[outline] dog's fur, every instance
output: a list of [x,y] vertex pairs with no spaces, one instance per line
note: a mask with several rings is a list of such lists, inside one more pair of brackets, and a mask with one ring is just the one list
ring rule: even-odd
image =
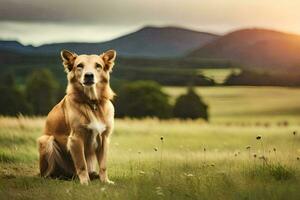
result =
[[[109,137],[113,130],[114,122],[114,108],[111,102],[114,94],[110,87],[109,82],[110,73],[114,64],[116,53],[114,50],[110,50],[100,55],[78,55],[66,50],[62,50],[61,55],[63,60],[63,64],[67,73],[68,83],[66,95],[48,114],[44,131],[44,135],[38,138],[40,174],[44,177],[69,177],[78,176],[82,184],[88,184],[91,176],[98,175],[95,171],[95,161],[98,160],[99,170],[99,177],[102,182],[114,183],[108,179],[106,167],[107,163],[107,154],[109,142]],[[91,84],[86,84],[84,75],[88,73],[94,75],[94,82]]]

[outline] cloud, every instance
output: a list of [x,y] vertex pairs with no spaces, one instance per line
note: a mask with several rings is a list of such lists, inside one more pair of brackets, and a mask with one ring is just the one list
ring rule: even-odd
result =
[[3,21],[25,21],[38,22],[42,21],[51,22],[68,22],[83,23],[118,24],[137,23],[146,20],[157,19],[158,21],[163,14],[162,12],[160,16],[157,16],[157,12],[161,9],[162,5],[156,3],[157,7],[155,9],[155,3],[151,4],[149,0],[144,1],[136,0],[123,0],[113,1],[91,0],[80,1],[66,0],[62,1],[58,0],[3,0],[0,3],[0,19]]
[[[15,38],[28,43],[39,43],[55,41],[82,40],[90,41],[111,39],[110,35],[117,36],[146,25],[156,25],[160,26],[175,25],[189,28],[201,31],[207,31],[217,33],[225,33],[236,29],[248,27],[261,27],[293,32],[300,32],[299,22],[300,18],[299,8],[300,6],[300,1],[272,0],[177,0],[88,0],[81,1],[68,0],[0,0],[0,38]],[[80,30],[72,33],[72,39],[68,34],[76,29]],[[87,30],[85,35],[80,32]]]
[[86,24],[52,23],[28,22],[0,22],[0,40],[17,40],[24,44],[29,44],[37,46],[42,44],[60,42],[77,42],[81,41],[88,42],[97,42],[106,41],[129,33],[136,30],[138,27],[130,26],[107,26]]
[[100,11],[101,5],[100,1],[87,0],[83,1],[72,1],[68,0],[64,1],[54,0],[50,1],[46,0],[4,0],[0,2],[0,19],[4,21],[46,21],[50,22],[73,21],[83,21],[94,20],[103,14]]
[[[261,6],[258,0],[252,0],[257,3],[249,3],[250,1],[224,0],[212,0],[208,1],[194,0],[117,0],[112,0],[108,1],[102,0],[86,0],[82,1],[66,0],[0,0],[0,19],[3,21],[30,21],[63,22],[90,23],[123,25],[149,23],[165,23],[200,24],[221,24],[239,22],[243,15],[253,18],[249,14],[253,15],[253,10],[258,11],[257,7]],[[240,16],[235,16],[243,11]],[[255,14],[260,16],[260,13]]]
[[237,25],[263,23],[267,25],[271,22],[277,21],[282,22],[288,20],[298,22],[300,16],[298,10],[300,3],[295,1],[277,0],[216,0],[205,1],[203,0],[109,0],[86,0],[82,1],[66,0],[0,0],[0,21],[49,22],[86,23],[108,25],[130,25],[153,24],[165,24],[198,25]]

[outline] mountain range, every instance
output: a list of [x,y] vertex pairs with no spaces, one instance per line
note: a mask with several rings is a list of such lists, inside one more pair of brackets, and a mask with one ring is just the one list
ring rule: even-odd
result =
[[115,49],[118,53],[120,55],[124,57],[147,57],[151,58],[174,57],[182,56],[189,51],[200,47],[218,38],[218,35],[203,32],[199,32],[181,28],[173,27],[163,27],[161,28],[148,26],[134,32],[109,41],[96,43],[76,42],[59,43],[47,44],[36,47],[30,46],[24,46],[16,41],[0,41],[0,51],[5,49],[6,50],[15,51],[19,53],[46,54],[58,54],[61,49],[69,49],[78,53],[94,54],[102,52],[109,49]]
[[298,35],[264,29],[245,29],[239,30],[223,35],[218,35],[204,32],[200,32],[176,27],[154,27],[148,26],[139,30],[109,41],[96,43],[76,42],[46,44],[36,47],[23,45],[16,41],[0,41],[0,63],[4,63],[2,59],[13,58],[17,54],[34,56],[39,55],[58,55],[61,49],[67,49],[72,50],[78,53],[99,53],[109,49],[116,49],[119,55],[124,58],[149,58],[153,59],[170,58],[198,59],[219,60],[226,60],[244,67],[250,68],[254,67],[268,70],[276,68],[286,69],[291,68],[300,67],[300,36]]
[[298,35],[263,29],[244,29],[229,33],[195,50],[188,55],[189,57],[221,59],[231,60],[244,66],[251,67],[269,68],[272,67],[276,68],[293,67],[300,67],[300,36]]

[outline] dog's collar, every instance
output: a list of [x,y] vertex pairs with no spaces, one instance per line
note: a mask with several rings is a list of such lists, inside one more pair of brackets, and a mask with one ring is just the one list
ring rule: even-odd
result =
[[92,110],[96,111],[97,110],[99,101],[97,100],[89,100],[88,98],[87,103],[91,108]]
[[79,93],[69,93],[69,95],[73,95],[78,94],[76,95],[80,94],[78,95],[82,97],[79,99],[74,100],[81,103],[89,104],[87,105],[94,111],[96,111],[98,108],[98,106],[100,102],[100,100],[92,100],[90,99],[86,96]]

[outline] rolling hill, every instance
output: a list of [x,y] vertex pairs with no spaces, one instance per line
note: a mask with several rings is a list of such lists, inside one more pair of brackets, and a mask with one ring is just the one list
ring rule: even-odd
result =
[[120,37],[109,41],[96,43],[75,42],[61,43],[47,44],[37,47],[25,46],[15,41],[0,41],[0,51],[5,50],[14,51],[19,53],[42,54],[58,54],[61,49],[69,49],[79,53],[98,53],[110,49],[116,49],[119,55],[126,57],[148,57],[152,58],[173,57],[177,57],[182,56],[188,52],[204,45],[218,38],[218,36],[213,34],[201,32],[175,27],[153,27],[147,26],[137,31]]
[[[42,67],[46,67],[52,70],[60,80],[64,80],[64,74],[60,74],[61,66],[61,61],[59,55],[60,49],[69,49],[79,53],[98,53],[110,49],[116,49],[118,52],[118,60],[114,72],[114,77],[119,80],[137,80],[144,79],[155,80],[163,84],[172,85],[185,85],[193,76],[197,75],[200,80],[196,83],[202,84],[202,81],[205,77],[199,75],[199,69],[242,67],[244,73],[237,75],[233,75],[227,84],[262,85],[278,85],[299,86],[298,78],[300,74],[300,36],[266,29],[245,29],[234,31],[223,36],[219,36],[208,33],[198,32],[180,28],[172,27],[145,27],[137,31],[123,36],[110,41],[99,43],[62,43],[48,44],[37,47],[30,46],[25,46],[18,42],[14,41],[0,41],[0,67],[3,73],[6,71],[12,71],[21,79],[29,74],[34,70]],[[210,82],[205,84],[213,85],[215,83]]]
[[289,34],[281,32],[263,29],[244,29],[229,33],[207,44],[188,54],[188,57],[204,58],[223,59],[229,60],[238,63],[247,68],[252,67],[267,69],[271,68],[274,69],[285,69],[297,67],[300,67],[300,35]]

